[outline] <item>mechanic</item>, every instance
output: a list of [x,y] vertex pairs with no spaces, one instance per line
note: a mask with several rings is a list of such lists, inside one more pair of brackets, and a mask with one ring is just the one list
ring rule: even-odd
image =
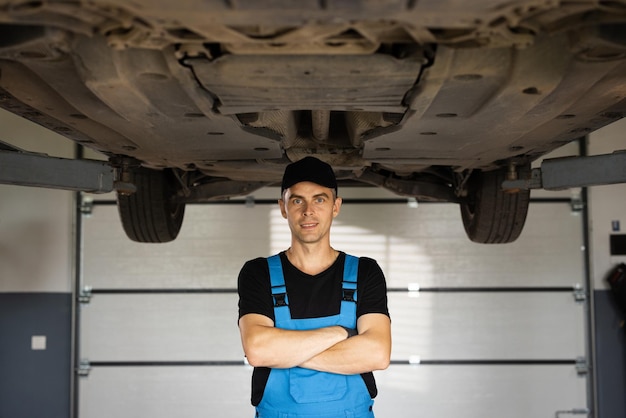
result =
[[384,274],[376,261],[370,258],[358,258],[334,249],[330,243],[330,230],[333,219],[339,214],[342,201],[337,195],[337,181],[331,165],[312,157],[307,157],[286,167],[282,182],[280,209],[291,230],[291,247],[273,257],[250,260],[241,269],[238,280],[239,304],[239,325],[244,352],[253,369],[251,401],[259,418],[306,417],[339,417],[374,418],[372,409],[377,390],[372,371],[386,369],[390,363],[391,331]]

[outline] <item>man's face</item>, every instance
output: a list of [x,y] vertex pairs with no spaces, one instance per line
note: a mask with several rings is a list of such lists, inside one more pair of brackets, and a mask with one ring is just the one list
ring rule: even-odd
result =
[[332,189],[310,182],[301,182],[292,186],[284,192],[283,197],[279,202],[282,215],[287,219],[293,238],[303,243],[316,243],[328,238],[333,218],[339,214],[341,203],[341,198],[335,198]]

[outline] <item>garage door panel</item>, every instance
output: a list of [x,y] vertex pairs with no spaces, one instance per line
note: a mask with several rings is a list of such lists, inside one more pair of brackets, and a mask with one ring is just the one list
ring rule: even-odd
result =
[[334,246],[355,254],[375,258],[384,270],[390,287],[406,287],[411,283],[418,283],[421,287],[546,286],[570,286],[584,282],[582,258],[582,233],[580,216],[572,212],[569,204],[557,203],[531,204],[525,228],[520,238],[513,243],[502,245],[477,244],[468,240],[462,226],[458,204],[421,204],[416,210],[403,205],[343,205],[341,215],[336,219],[332,237]]
[[392,366],[384,372],[375,374],[380,394],[376,401],[375,410],[378,416],[400,418],[430,418],[453,417],[474,418],[495,417],[518,418],[541,417],[554,417],[556,412],[576,408],[586,408],[585,379],[578,376],[573,366],[438,366],[417,365],[419,366]]
[[79,383],[80,398],[79,411],[80,416],[92,418],[135,418],[139,417],[162,418],[178,417],[182,418],[211,417],[230,418],[251,417],[255,414],[250,404],[250,384],[251,368],[243,366],[226,366],[222,367],[94,367],[86,377],[81,377]]
[[[375,373],[379,392],[375,405],[376,416],[392,416],[396,418],[429,418],[452,417],[477,418],[503,416],[508,418],[551,417],[558,411],[585,407],[585,380],[577,375],[573,366],[420,366],[391,366],[387,371]],[[254,412],[249,402],[251,368],[242,366],[221,367],[98,367],[91,370],[88,376],[80,379],[80,414],[91,418],[128,417],[149,416],[153,418],[216,416],[223,418],[253,416]],[[102,393],[115,393],[115,396],[102,397]]]
[[152,294],[108,295],[94,295],[89,305],[82,306],[81,356],[94,361],[171,361],[244,360],[237,323],[237,294]]
[[[340,215],[335,221],[332,237],[334,247],[356,255],[375,258],[384,270],[390,287],[407,287],[409,283],[417,283],[421,286],[555,286],[579,284],[584,282],[581,252],[582,238],[580,217],[572,213],[569,205],[561,203],[543,203],[531,205],[527,223],[521,237],[514,243],[503,245],[483,245],[469,242],[463,229],[458,206],[454,204],[422,204],[416,209],[394,204],[345,204]],[[149,245],[132,242],[126,238],[121,228],[116,208],[112,206],[98,206],[92,217],[85,220],[84,282],[96,288],[171,288],[187,287],[198,288],[235,288],[238,271],[245,261],[255,257],[268,255],[287,248],[290,242],[289,228],[276,206],[258,205],[252,208],[236,205],[189,205],[183,229],[176,241],[167,244]]]
[[565,293],[508,292],[482,293],[450,292],[440,293],[419,292],[419,297],[410,297],[404,293],[389,294],[389,304],[392,318],[393,348],[392,358],[400,360],[416,356],[422,359],[565,359],[572,360],[584,354],[584,306],[575,302],[573,294]]
[[[393,359],[403,360],[416,356],[425,359],[573,359],[584,353],[583,307],[574,301],[573,293],[466,293],[462,292],[440,293],[421,292],[417,298],[403,293],[393,293],[388,296],[393,325]],[[187,360],[243,360],[237,325],[237,294],[173,295],[95,295],[90,304],[83,308],[82,352],[90,359],[104,361],[160,360],[164,361]]]
[[117,289],[142,288],[235,288],[237,281],[237,274],[245,261],[261,255],[269,255],[269,240],[270,206],[247,207],[243,205],[188,205],[182,230],[174,242],[150,245],[131,241],[125,235],[115,206],[97,206],[92,216],[84,220],[84,283],[95,288],[113,288]]

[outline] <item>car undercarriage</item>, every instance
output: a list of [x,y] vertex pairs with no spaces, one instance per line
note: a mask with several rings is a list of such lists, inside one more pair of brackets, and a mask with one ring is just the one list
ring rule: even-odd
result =
[[175,240],[184,216],[184,204],[244,195],[279,182],[285,165],[311,154],[331,164],[342,184],[366,184],[422,200],[458,203],[469,239],[483,243],[513,242],[522,231],[529,200],[529,190],[502,190],[501,182],[528,176],[531,163],[551,151],[623,117],[626,111],[626,1],[434,1],[131,1],[85,1],[0,1],[0,106],[106,155],[122,183],[135,185],[132,191],[120,190],[118,200],[123,225],[130,238],[144,243]]

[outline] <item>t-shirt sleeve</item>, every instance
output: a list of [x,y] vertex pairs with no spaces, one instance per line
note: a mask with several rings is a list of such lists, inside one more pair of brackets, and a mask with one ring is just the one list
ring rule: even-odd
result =
[[260,314],[268,317],[274,321],[274,314],[271,293],[271,287],[269,277],[269,267],[265,258],[257,258],[246,262],[240,271],[238,278],[239,312],[239,318],[250,313]]
[[375,260],[367,257],[360,257],[358,272],[357,314],[357,318],[364,314],[373,313],[380,313],[389,316],[388,306],[386,281],[381,268]]

